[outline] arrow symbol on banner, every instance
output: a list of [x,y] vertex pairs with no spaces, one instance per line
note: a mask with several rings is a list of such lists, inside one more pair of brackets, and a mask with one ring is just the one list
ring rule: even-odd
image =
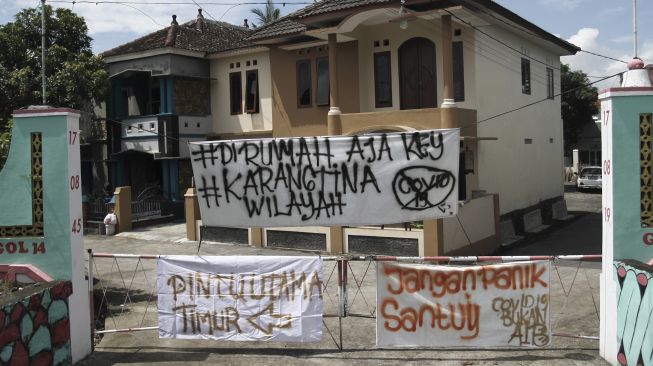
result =
[[[261,311],[248,317],[247,321],[254,327],[267,335],[271,335],[273,328],[283,329],[284,328],[291,328],[291,318],[290,314],[274,314],[274,304],[272,303],[265,308]],[[266,325],[260,325],[257,321],[261,315],[265,315],[267,313],[272,319],[281,319],[280,324],[269,323]]]

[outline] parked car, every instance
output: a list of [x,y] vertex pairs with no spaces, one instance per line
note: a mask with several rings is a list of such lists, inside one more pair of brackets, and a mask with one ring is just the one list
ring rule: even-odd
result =
[[579,191],[586,189],[602,189],[602,168],[597,166],[590,166],[586,167],[582,167],[578,176],[577,183],[577,187]]

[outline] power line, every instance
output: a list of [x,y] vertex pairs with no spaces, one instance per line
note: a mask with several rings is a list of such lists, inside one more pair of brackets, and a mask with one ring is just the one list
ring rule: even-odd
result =
[[217,21],[207,10],[202,8],[195,0],[191,0],[198,8],[202,10],[211,18],[215,21]]
[[[510,110],[497,114],[493,116],[482,119],[475,122],[470,125],[462,127],[461,130],[490,120],[496,118],[521,110],[534,105],[552,99],[547,97]],[[553,95],[553,98],[567,94],[588,86],[598,83],[622,74],[624,72],[620,72],[613,75],[609,76],[603,78],[586,84],[580,85],[574,88]]]
[[464,20],[445,8],[444,11],[461,22],[465,24],[488,37],[502,45],[514,51],[515,52],[524,56],[547,67],[550,67],[560,71],[560,68],[557,68],[550,64],[529,55],[524,54],[522,51],[517,49],[503,41],[497,38],[475,26],[469,22]]
[[588,53],[589,54],[600,57],[615,61],[623,63],[627,63],[628,62],[619,59],[608,56],[603,55],[589,51],[583,50],[581,48],[580,52]]
[[[499,21],[519,31],[538,38],[542,38],[541,36],[527,30],[521,27],[517,26],[498,17],[491,13],[479,8],[478,10],[498,21]],[[623,63],[627,63],[627,62],[619,59],[604,55],[593,52],[580,49],[580,52],[588,53],[589,54],[600,57]]]

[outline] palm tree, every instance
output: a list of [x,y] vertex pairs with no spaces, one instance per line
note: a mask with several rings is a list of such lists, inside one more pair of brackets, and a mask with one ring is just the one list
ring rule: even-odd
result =
[[264,8],[257,8],[251,9],[251,12],[256,15],[256,19],[258,24],[262,26],[263,25],[268,24],[275,21],[280,18],[280,9],[275,7],[272,0],[266,0],[266,4]]

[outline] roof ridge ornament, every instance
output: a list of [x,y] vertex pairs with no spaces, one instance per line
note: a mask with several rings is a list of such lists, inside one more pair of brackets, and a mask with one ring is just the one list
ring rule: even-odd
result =
[[198,10],[198,13],[196,21],[196,30],[200,32],[203,32],[204,28],[204,23],[205,19],[202,13],[202,9],[200,7]]
[[165,42],[165,46],[168,47],[173,47],[175,43],[179,25],[176,19],[177,15],[172,15],[172,20]]

